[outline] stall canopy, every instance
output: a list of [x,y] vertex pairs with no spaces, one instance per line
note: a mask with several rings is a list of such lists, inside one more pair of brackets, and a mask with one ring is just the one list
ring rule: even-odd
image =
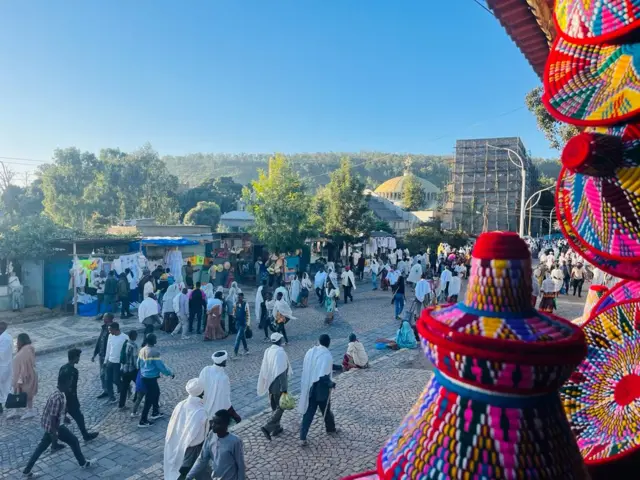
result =
[[132,246],[135,250],[141,246],[139,245],[146,246],[174,247],[181,246],[185,246],[198,245],[200,242],[196,240],[189,239],[182,237],[147,237],[137,242],[133,243]]

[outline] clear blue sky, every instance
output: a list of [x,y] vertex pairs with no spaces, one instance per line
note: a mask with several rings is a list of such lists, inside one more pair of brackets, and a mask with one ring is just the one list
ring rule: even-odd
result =
[[195,152],[286,152],[371,150],[443,154],[452,152],[456,138],[520,135],[534,156],[554,156],[526,108],[501,116],[522,106],[525,93],[540,82],[495,18],[470,0],[301,0],[188,0],[31,1],[9,0],[0,3],[0,156],[49,159],[54,148],[72,146],[97,152],[102,147],[118,147],[129,151],[149,141],[162,155]]

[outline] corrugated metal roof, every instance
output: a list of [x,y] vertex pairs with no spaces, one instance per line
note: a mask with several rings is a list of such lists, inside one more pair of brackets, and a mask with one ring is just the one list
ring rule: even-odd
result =
[[487,4],[508,34],[518,47],[539,77],[543,75],[545,65],[550,49],[550,43],[555,35],[555,28],[552,20],[553,0],[486,0]]

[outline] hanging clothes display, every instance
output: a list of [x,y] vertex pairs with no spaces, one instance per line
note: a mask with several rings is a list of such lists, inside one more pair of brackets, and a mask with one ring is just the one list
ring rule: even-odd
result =
[[182,271],[183,263],[182,252],[178,250],[168,250],[165,255],[164,259],[166,267],[170,269],[170,272],[173,276],[176,282],[179,283],[183,282],[183,276]]

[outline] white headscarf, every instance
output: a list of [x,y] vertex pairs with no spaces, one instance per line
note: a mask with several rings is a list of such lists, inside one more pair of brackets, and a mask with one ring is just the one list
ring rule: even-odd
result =
[[208,420],[202,401],[199,397],[203,390],[199,380],[195,378],[190,380],[186,386],[189,397],[176,405],[170,419],[165,437],[164,460],[164,480],[176,480],[181,476],[179,471],[182,466],[187,448],[203,442],[206,436]]
[[202,287],[201,289],[205,294],[207,298],[212,298],[214,297],[214,293],[213,286],[211,283],[208,283],[203,286]]
[[293,375],[293,371],[286,353],[282,347],[277,345],[273,345],[264,352],[263,359],[257,385],[257,392],[258,396],[264,396],[268,391],[271,384],[276,378],[284,372],[287,371],[289,376]]
[[321,377],[328,375],[332,375],[333,359],[330,351],[321,344],[312,348],[306,353],[303,364],[303,369],[301,379],[301,390],[300,399],[298,407],[298,411],[302,414],[306,412],[309,402],[309,393],[314,383],[318,381]]
[[261,305],[264,301],[262,293],[264,287],[261,285],[257,290],[255,300],[255,306],[254,304],[255,312],[255,316],[258,323],[259,324],[261,320],[261,315],[262,311],[261,309]]
[[[199,380],[204,388],[204,405],[208,418],[212,419],[217,411],[222,410],[226,410],[231,407],[230,390],[230,381],[224,367],[217,365],[212,365],[203,368],[199,376]],[[214,362],[219,358],[214,356]]]
[[301,282],[298,277],[297,274],[294,279],[291,283],[291,294],[290,296],[292,301],[297,302],[300,294],[301,288]]
[[231,312],[233,308],[233,307],[237,301],[237,294],[241,292],[239,288],[238,287],[237,282],[233,281],[229,289],[228,294],[225,300],[227,307]]
[[173,300],[176,296],[180,294],[180,284],[174,283],[168,287],[163,297],[162,301],[163,313],[167,313],[174,312],[173,304]]
[[545,293],[554,293],[557,291],[555,282],[551,278],[549,273],[545,273],[545,279],[542,283],[541,290]]
[[282,286],[279,286],[274,292],[274,296],[273,294],[274,299],[277,298],[277,295],[280,291],[283,295],[283,300],[287,302],[288,303],[290,303],[290,297],[289,292],[286,287]]

